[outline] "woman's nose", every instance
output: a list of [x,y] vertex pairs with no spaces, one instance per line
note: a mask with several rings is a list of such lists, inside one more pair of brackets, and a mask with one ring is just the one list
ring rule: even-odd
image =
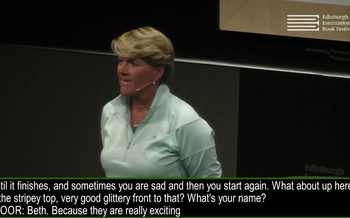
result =
[[117,72],[120,73],[126,73],[127,71],[127,65],[125,61],[120,61],[118,64],[117,68]]

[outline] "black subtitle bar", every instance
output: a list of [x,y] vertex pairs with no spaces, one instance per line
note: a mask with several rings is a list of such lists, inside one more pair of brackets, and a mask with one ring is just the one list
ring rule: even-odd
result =
[[32,216],[89,216],[98,217],[121,216],[130,216],[149,217],[153,216],[190,217],[251,216],[320,216],[325,217],[350,216],[347,200],[350,192],[350,179],[344,178],[331,179],[317,178],[267,178],[195,179],[102,179],[98,178],[78,179],[53,179],[8,178],[0,180],[0,216],[15,216],[19,217]]

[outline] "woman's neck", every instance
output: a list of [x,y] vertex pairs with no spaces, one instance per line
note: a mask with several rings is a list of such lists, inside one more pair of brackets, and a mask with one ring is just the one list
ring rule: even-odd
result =
[[153,86],[155,87],[149,87],[151,88],[144,92],[143,92],[136,96],[132,96],[131,99],[131,109],[133,110],[142,111],[146,109],[147,110],[151,107],[154,97],[155,97],[158,86]]

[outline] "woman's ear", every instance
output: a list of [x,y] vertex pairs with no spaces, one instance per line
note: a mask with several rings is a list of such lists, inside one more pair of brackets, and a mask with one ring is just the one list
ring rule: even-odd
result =
[[156,81],[160,80],[163,75],[165,71],[165,67],[163,66],[159,66],[155,67],[155,73],[154,78]]

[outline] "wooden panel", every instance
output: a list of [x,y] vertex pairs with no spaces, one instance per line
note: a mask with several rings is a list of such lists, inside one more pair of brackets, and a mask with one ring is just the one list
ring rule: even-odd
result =
[[[245,32],[276,35],[298,37],[312,38],[341,41],[350,41],[350,4],[340,3],[336,4],[338,1],[332,1],[332,4],[324,1],[320,3],[307,1],[268,0],[220,0],[220,30]],[[313,15],[314,20],[298,20],[304,24],[297,24],[298,28],[297,32],[291,25],[297,25],[295,24],[288,24],[288,22],[295,22],[295,20],[292,21],[290,15]],[[306,22],[314,22],[315,27],[306,27]]]

